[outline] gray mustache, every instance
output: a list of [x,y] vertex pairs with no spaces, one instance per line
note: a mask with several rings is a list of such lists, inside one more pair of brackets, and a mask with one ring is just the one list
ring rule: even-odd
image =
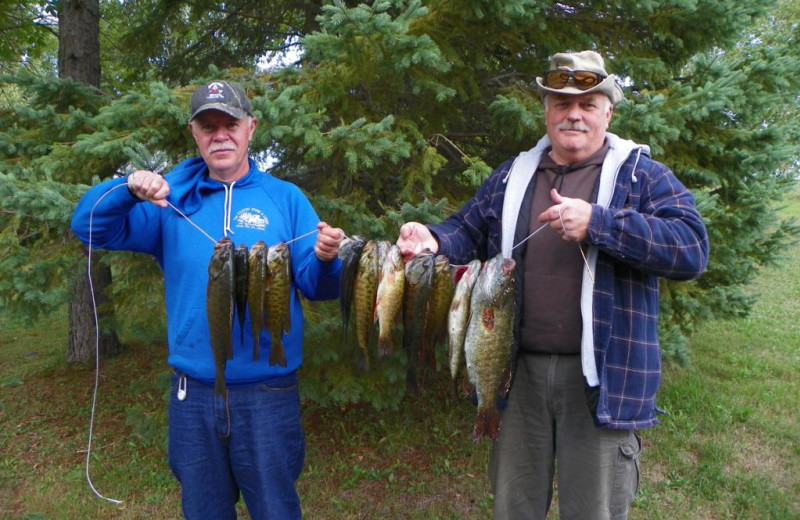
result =
[[585,125],[580,123],[562,123],[555,127],[559,130],[572,130],[584,132],[589,132],[590,129]]
[[236,147],[232,145],[228,144],[224,144],[220,145],[213,145],[209,147],[209,153],[212,153],[218,151],[236,151]]

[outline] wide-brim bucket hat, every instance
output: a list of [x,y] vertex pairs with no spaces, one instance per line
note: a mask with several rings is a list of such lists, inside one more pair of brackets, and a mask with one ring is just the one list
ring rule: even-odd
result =
[[[570,95],[579,95],[596,92],[604,93],[614,106],[623,99],[624,94],[616,80],[616,76],[606,71],[603,58],[595,51],[588,50],[575,53],[558,53],[552,56],[550,70],[542,77],[536,77],[536,83],[540,96],[544,97],[547,93],[554,93]],[[547,77],[557,78],[557,82],[547,81]],[[558,71],[563,71],[559,75]]]

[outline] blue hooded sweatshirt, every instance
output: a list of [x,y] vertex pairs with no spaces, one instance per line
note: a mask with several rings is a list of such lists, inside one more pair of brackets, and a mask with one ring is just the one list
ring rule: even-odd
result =
[[[315,230],[319,219],[308,200],[298,187],[259,170],[251,159],[248,174],[229,185],[210,178],[204,160],[194,157],[183,162],[165,176],[170,186],[168,201],[188,217],[191,222],[171,208],[162,208],[134,197],[125,187],[126,178],[112,179],[92,187],[78,203],[72,219],[72,230],[82,242],[96,249],[125,250],[147,253],[155,257],[164,275],[169,354],[168,362],[176,371],[210,385],[214,383],[214,362],[210,344],[206,307],[208,268],[215,241],[227,235],[236,245],[245,244],[249,247],[261,239],[269,246],[291,240]],[[241,340],[236,319],[233,333],[234,357],[228,361],[225,373],[227,385],[236,386],[258,383],[296,371],[302,363],[303,314],[297,290],[308,300],[336,299],[339,294],[340,262],[338,258],[328,262],[319,261],[314,252],[316,232],[290,243],[292,280],[291,303],[291,332],[282,336],[288,366],[269,365],[270,334],[263,329],[260,340],[262,354],[259,361],[253,361],[253,343],[249,315],[245,317],[244,336]],[[213,241],[190,223],[192,222],[212,237]]]

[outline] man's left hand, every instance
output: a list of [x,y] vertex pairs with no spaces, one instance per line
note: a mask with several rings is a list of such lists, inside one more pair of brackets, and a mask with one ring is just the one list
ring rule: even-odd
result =
[[550,195],[554,205],[540,214],[537,220],[541,223],[549,223],[551,228],[561,235],[564,240],[579,242],[584,241],[588,235],[588,228],[592,214],[592,204],[581,199],[562,197],[556,189],[552,189]]
[[320,261],[330,261],[336,258],[342,241],[345,235],[342,229],[338,228],[333,228],[324,222],[320,222],[317,226],[318,231],[315,247],[315,254]]

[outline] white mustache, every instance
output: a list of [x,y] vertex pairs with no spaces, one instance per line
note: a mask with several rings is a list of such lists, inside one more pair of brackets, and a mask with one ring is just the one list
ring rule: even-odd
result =
[[572,123],[567,122],[559,124],[556,128],[559,130],[571,130],[584,132],[588,132],[591,130],[587,126],[581,123]]
[[209,153],[213,153],[217,151],[236,151],[236,146],[231,143],[223,143],[209,146]]

